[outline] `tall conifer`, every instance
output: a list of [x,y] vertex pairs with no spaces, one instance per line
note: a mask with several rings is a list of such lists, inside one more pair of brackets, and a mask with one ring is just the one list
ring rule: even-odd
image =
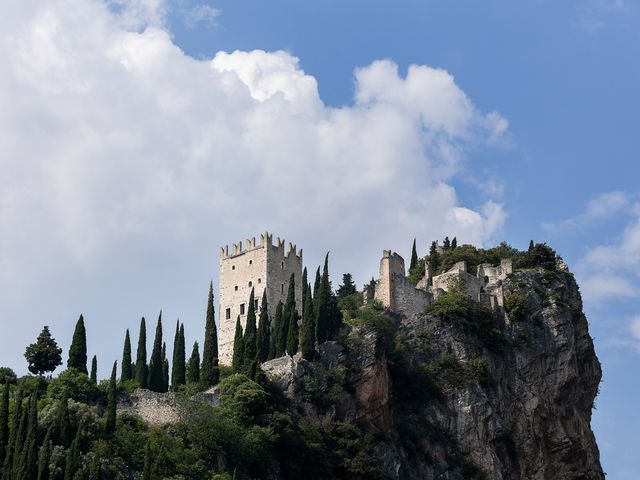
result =
[[19,426],[22,418],[23,410],[23,393],[20,387],[18,389],[15,401],[13,413],[11,419],[11,423],[9,433],[9,438],[7,443],[6,452],[3,464],[3,473],[2,480],[13,480],[12,470],[16,451],[16,445],[18,436]]
[[7,378],[3,387],[2,398],[0,405],[0,466],[3,464],[5,453],[9,439],[9,400],[10,386],[9,381]]
[[305,307],[300,335],[300,347],[303,358],[309,360],[313,360],[316,354],[315,347],[316,342],[315,338],[316,330],[314,309],[309,286],[306,292],[307,297],[304,303]]
[[175,391],[177,390],[186,383],[186,356],[185,347],[184,324],[179,325],[176,326],[176,336],[174,342],[172,376],[172,390]]
[[132,364],[131,349],[131,344],[129,330],[127,328],[126,332],[123,350],[121,369],[121,381],[125,381],[129,380],[133,378]]
[[117,407],[116,386],[116,380],[117,362],[114,362],[111,374],[107,395],[107,407],[106,426],[106,430],[109,434],[115,432],[116,428],[116,411]]
[[307,296],[307,289],[309,288],[308,283],[308,278],[307,269],[308,268],[304,267],[302,275],[302,295],[301,300],[302,298],[302,303],[300,311],[304,313],[305,304]]
[[271,359],[280,357],[283,352],[281,349],[281,338],[283,327],[282,328],[283,318],[283,309],[284,307],[282,301],[279,301],[276,307],[275,317],[274,321],[274,325],[271,334],[273,347],[270,346],[270,357]]
[[30,404],[29,399],[24,402],[24,407],[21,416],[16,437],[16,444],[15,442],[12,470],[12,479],[21,480],[21,468],[23,465],[22,453],[24,448],[26,451],[26,439],[30,414]]
[[257,360],[261,363],[265,362],[269,357],[270,341],[270,326],[266,293],[266,288],[263,292],[260,309],[257,340]]
[[233,350],[232,368],[234,373],[240,373],[244,365],[244,352],[243,331],[240,320],[240,316],[238,315],[235,330]]
[[245,370],[248,370],[252,362],[256,360],[257,350],[257,331],[256,322],[255,299],[255,293],[253,288],[252,288],[249,299],[246,324],[243,339],[243,344],[244,348],[243,359]]
[[215,385],[219,382],[219,369],[217,365],[218,361],[218,343],[217,330],[215,322],[215,315],[213,291],[212,283],[211,281],[208,297],[206,319],[204,344],[203,347],[202,366],[200,374],[202,383],[205,389]]
[[162,387],[161,392],[167,392],[169,388],[170,380],[170,376],[169,372],[170,368],[168,360],[166,354],[166,342],[163,342],[162,351]]
[[162,312],[160,312],[156,328],[152,351],[149,363],[148,386],[149,389],[156,392],[162,392],[164,383],[163,378],[162,339],[163,336],[162,331]]
[[148,369],[147,362],[146,339],[146,325],[145,318],[142,317],[140,325],[139,337],[138,341],[136,363],[136,380],[141,388],[148,388]]
[[81,314],[76,324],[69,352],[69,356],[67,364],[67,368],[73,368],[85,374],[88,374],[87,367],[87,355],[86,332],[83,315]]
[[293,356],[297,353],[299,346],[299,329],[298,324],[299,316],[295,308],[295,303],[293,307],[290,312],[289,328],[287,336],[287,346],[286,350],[289,355]]
[[150,441],[148,441],[145,450],[143,472],[141,480],[152,480],[152,465],[151,446]]
[[417,265],[418,263],[418,257],[416,247],[416,240],[414,237],[412,248],[409,272],[412,272]]
[[70,424],[70,417],[68,407],[68,392],[67,388],[64,388],[63,393],[58,405],[56,421],[58,436],[58,443],[67,449],[71,441],[70,434],[71,425]]
[[76,435],[67,453],[65,469],[64,480],[74,480],[75,475],[80,467],[81,458],[80,451],[80,445],[79,445],[81,436],[82,426],[83,425],[79,425]]
[[186,378],[189,383],[196,383],[196,384],[200,382],[200,361],[199,346],[197,340],[193,346],[191,355],[189,361]]
[[53,425],[48,429],[46,434],[38,456],[37,480],[49,480],[49,465],[51,456],[51,452],[53,435]]
[[18,478],[25,480],[30,480],[35,478],[37,474],[37,463],[38,441],[37,437],[38,431],[37,396],[35,392],[31,394],[29,402],[29,414],[26,437],[24,443]]
[[291,312],[296,310],[295,291],[295,275],[292,273],[289,280],[288,292],[285,305],[284,304],[281,326],[281,330],[279,340],[280,345],[279,346],[280,355],[284,355],[287,351],[287,347],[289,332],[291,328],[290,324],[292,316]]
[[92,358],[90,376],[91,381],[95,384],[97,384],[97,357],[95,354]]
[[313,293],[314,307],[314,312],[317,318],[318,314],[319,302],[319,295],[321,282],[321,278],[320,267],[317,267],[314,283]]

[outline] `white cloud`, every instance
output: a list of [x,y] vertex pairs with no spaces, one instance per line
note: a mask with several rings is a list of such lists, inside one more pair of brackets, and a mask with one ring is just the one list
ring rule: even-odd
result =
[[556,222],[551,222],[543,224],[544,229],[552,233],[562,232],[568,228],[576,228],[589,226],[599,221],[608,219],[621,212],[627,211],[632,203],[632,196],[625,192],[617,191],[613,191],[597,195],[588,202],[585,208],[585,211],[576,216]]
[[640,316],[636,316],[636,317],[632,319],[629,325],[629,329],[631,334],[631,336],[634,341],[636,345],[636,347],[640,352]]
[[[375,270],[381,248],[405,248],[415,235],[427,246],[430,240],[448,234],[466,242],[489,242],[501,229],[505,216],[502,206],[491,201],[474,207],[460,205],[450,181],[470,148],[482,142],[493,142],[505,132],[508,122],[496,113],[480,113],[447,71],[412,65],[404,78],[390,59],[356,70],[355,103],[341,108],[328,107],[319,96],[316,80],[301,69],[297,58],[287,52],[219,52],[211,61],[189,58],[174,43],[164,26],[168,6],[159,0],[113,1],[108,5],[95,0],[27,0],[13,4],[0,17],[0,225],[0,288],[12,302],[1,302],[4,316],[30,313],[35,288],[44,282],[62,298],[64,290],[75,303],[78,290],[86,286],[81,273],[134,262],[162,248],[163,258],[153,262],[147,277],[156,283],[169,274],[161,268],[189,250],[213,277],[217,246],[266,229],[293,237],[312,257],[332,248],[334,261],[360,278]],[[115,283],[95,286],[96,290],[122,288],[121,292],[141,290],[140,282],[132,284],[136,266]],[[205,254],[194,246],[211,241]]]
[[220,10],[205,4],[200,4],[189,8],[184,14],[183,21],[186,27],[190,29],[194,29],[202,26],[206,28],[210,28],[216,26],[216,21],[220,14]]

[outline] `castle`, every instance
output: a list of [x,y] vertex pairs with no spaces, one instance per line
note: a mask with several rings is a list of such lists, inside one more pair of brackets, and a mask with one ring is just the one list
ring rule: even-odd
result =
[[247,239],[244,249],[242,242],[233,245],[231,253],[228,246],[222,247],[220,251],[219,332],[219,362],[226,365],[231,365],[236,321],[239,315],[244,330],[246,323],[250,293],[254,288],[256,316],[260,313],[260,304],[263,293],[266,289],[268,312],[271,319],[275,317],[275,310],[279,301],[285,302],[288,291],[291,273],[295,275],[295,297],[298,308],[302,303],[302,287],[301,283],[303,258],[302,249],[297,251],[296,246],[289,243],[285,253],[285,241],[278,238],[274,246],[272,234],[266,232],[260,235],[260,243],[256,244],[256,238]]
[[[219,362],[228,366],[232,360],[236,321],[239,316],[243,328],[245,328],[250,294],[254,288],[256,316],[260,313],[260,302],[262,295],[266,291],[269,317],[273,320],[278,301],[285,302],[288,291],[290,276],[294,273],[296,306],[302,305],[302,279],[303,261],[302,249],[297,251],[296,246],[290,243],[285,253],[285,241],[278,238],[274,246],[272,234],[265,232],[260,237],[260,243],[256,244],[256,238],[247,239],[245,249],[241,241],[233,246],[230,254],[228,245],[220,249],[219,338]],[[434,276],[428,262],[425,262],[425,273],[415,287],[406,279],[404,259],[398,254],[386,249],[380,262],[379,280],[365,286],[363,292],[364,304],[377,299],[388,310],[408,316],[424,312],[438,297],[452,288],[461,288],[471,298],[495,310],[504,307],[504,293],[502,282],[512,271],[512,260],[502,260],[499,266],[484,264],[478,266],[476,275],[470,274],[464,261],[458,263],[442,274]]]

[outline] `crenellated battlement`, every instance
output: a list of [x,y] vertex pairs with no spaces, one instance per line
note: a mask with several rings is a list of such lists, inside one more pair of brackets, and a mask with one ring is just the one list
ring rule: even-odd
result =
[[302,248],[298,251],[296,245],[289,242],[288,247],[285,254],[285,240],[277,237],[275,245],[273,242],[273,235],[267,232],[260,234],[260,243],[256,243],[256,236],[245,240],[246,247],[243,248],[243,241],[232,244],[231,254],[227,245],[220,248],[220,259],[223,260],[236,257],[257,249],[264,249],[269,248],[271,251],[279,253],[284,258],[289,258],[292,254],[297,257],[298,261],[302,262]]

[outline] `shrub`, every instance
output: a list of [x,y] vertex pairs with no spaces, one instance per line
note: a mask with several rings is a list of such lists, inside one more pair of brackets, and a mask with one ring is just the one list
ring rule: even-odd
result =
[[511,320],[518,321],[524,320],[526,317],[528,309],[528,305],[527,298],[523,295],[517,292],[508,292],[505,296],[505,308]]
[[100,389],[90,379],[87,375],[72,368],[64,370],[57,378],[51,380],[47,390],[48,398],[57,399],[61,398],[65,389],[68,391],[69,397],[77,401],[88,402],[94,402],[100,398]]
[[17,377],[15,373],[11,368],[7,367],[0,367],[0,385],[4,385],[5,383],[16,384],[17,382]]
[[555,270],[556,266],[556,252],[545,243],[537,243],[528,251],[517,257],[514,262],[514,268],[524,269],[529,268],[534,268],[538,267],[549,270]]

